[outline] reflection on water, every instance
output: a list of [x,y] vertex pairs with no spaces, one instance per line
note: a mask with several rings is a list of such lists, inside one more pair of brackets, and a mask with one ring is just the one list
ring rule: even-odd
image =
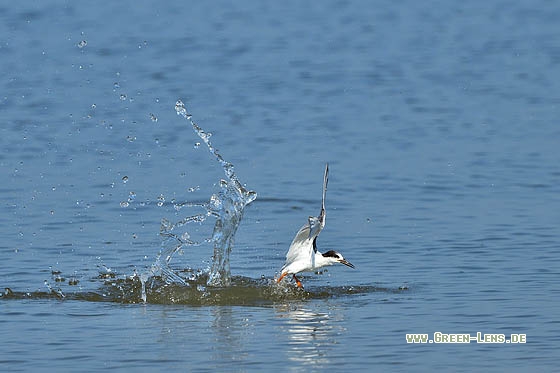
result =
[[214,344],[212,350],[212,359],[217,362],[224,361],[242,361],[246,359],[247,354],[242,352],[244,348],[246,336],[250,331],[249,319],[245,317],[240,318],[240,313],[234,311],[232,307],[227,306],[225,307],[217,307],[210,309],[213,319],[211,324],[214,335]]
[[333,346],[337,344],[337,336],[344,332],[344,328],[339,324],[343,319],[342,314],[329,314],[320,312],[316,312],[300,305],[296,306],[292,305],[277,306],[278,317],[286,319],[285,323],[280,326],[289,339],[287,352],[289,360],[307,366],[320,367],[328,365],[331,362],[329,357]]

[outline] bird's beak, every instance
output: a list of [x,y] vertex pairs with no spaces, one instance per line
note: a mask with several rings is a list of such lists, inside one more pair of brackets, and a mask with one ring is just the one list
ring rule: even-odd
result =
[[354,265],[344,259],[342,259],[338,261],[340,262],[340,263],[352,268],[355,268]]

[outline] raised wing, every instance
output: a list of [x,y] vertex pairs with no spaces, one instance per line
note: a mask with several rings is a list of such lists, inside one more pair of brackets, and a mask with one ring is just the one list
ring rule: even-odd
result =
[[[328,176],[329,170],[328,163],[327,163],[325,168],[323,184],[322,198],[321,211],[319,215],[318,219],[321,225],[321,230],[325,225],[326,214],[325,205],[325,201],[328,182]],[[320,229],[318,233],[317,231],[317,236],[320,231]]]
[[286,263],[291,263],[299,259],[311,258],[313,254],[314,248],[313,241],[310,237],[310,228],[309,224],[305,224],[305,225],[301,227],[294,238],[286,255]]
[[325,226],[326,211],[325,208],[325,200],[328,181],[328,163],[325,169],[323,184],[322,199],[321,211],[318,217],[309,216],[308,223],[301,227],[294,238],[286,255],[286,263],[291,263],[297,259],[310,258],[317,249],[315,243],[317,237]]

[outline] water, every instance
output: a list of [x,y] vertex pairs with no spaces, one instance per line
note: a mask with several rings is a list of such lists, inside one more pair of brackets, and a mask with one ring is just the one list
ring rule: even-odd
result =
[[[491,3],[403,2],[392,4],[329,1],[316,3],[205,4],[120,2],[101,7],[86,3],[30,2],[0,7],[1,93],[0,97],[1,253],[0,287],[7,288],[0,300],[0,368],[11,371],[147,370],[322,371],[326,369],[451,371],[555,369],[559,362],[560,332],[558,300],[560,196],[559,112],[559,6],[552,2]],[[338,266],[302,279],[305,291],[271,286],[294,234],[319,208],[324,163],[329,162],[328,222],[317,243],[321,250],[339,250],[357,269]],[[212,133],[211,145],[234,169],[242,188],[258,192],[222,247],[225,260],[230,247],[228,288],[208,286],[214,263],[227,269],[226,261],[214,261],[216,214],[208,214],[209,197],[231,190],[226,172],[186,118],[178,117],[173,107],[180,97],[201,128]],[[406,344],[406,333],[521,333],[527,335],[527,344]],[[172,251],[169,270],[190,285],[156,275],[146,282],[146,304],[142,299],[142,278],[167,248]]]
[[211,238],[206,240],[213,243],[214,251],[211,269],[208,273],[207,286],[225,288],[231,287],[230,257],[236,231],[240,224],[245,207],[256,199],[256,192],[248,190],[242,185],[235,174],[233,165],[224,159],[213,146],[210,141],[211,133],[205,131],[192,120],[192,115],[188,113],[183,102],[179,99],[174,106],[177,114],[189,121],[195,132],[204,142],[223,168],[227,180],[220,179],[220,192],[212,195],[207,203],[199,204],[186,203],[173,205],[178,210],[186,205],[193,207],[202,207],[206,210],[206,214],[197,214],[185,217],[175,224],[163,218],[159,234],[164,238],[164,245],[155,262],[147,272],[143,273],[140,277],[142,285],[142,301],[147,302],[146,282],[151,282],[152,289],[155,281],[150,281],[154,277],[163,279],[166,285],[177,284],[183,286],[191,286],[191,282],[198,285],[193,298],[208,297],[214,297],[215,295],[197,291],[204,286],[197,283],[202,273],[190,274],[190,282],[171,267],[170,263],[174,254],[192,246],[198,246],[201,242],[191,241],[189,232],[185,231],[179,236],[174,230],[190,223],[203,223],[208,215],[216,218]]

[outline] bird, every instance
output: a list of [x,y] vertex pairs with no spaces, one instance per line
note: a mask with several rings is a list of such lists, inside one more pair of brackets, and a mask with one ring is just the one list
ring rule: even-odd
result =
[[317,249],[317,238],[325,225],[326,214],[325,205],[325,199],[328,181],[329,166],[327,162],[324,172],[321,211],[318,217],[309,216],[307,223],[300,228],[293,240],[286,255],[286,261],[280,272],[277,282],[279,284],[286,275],[292,275],[299,289],[303,287],[301,282],[296,275],[301,272],[313,272],[320,268],[339,263],[355,269],[354,265],[347,261],[339,252],[332,250],[322,253]]

